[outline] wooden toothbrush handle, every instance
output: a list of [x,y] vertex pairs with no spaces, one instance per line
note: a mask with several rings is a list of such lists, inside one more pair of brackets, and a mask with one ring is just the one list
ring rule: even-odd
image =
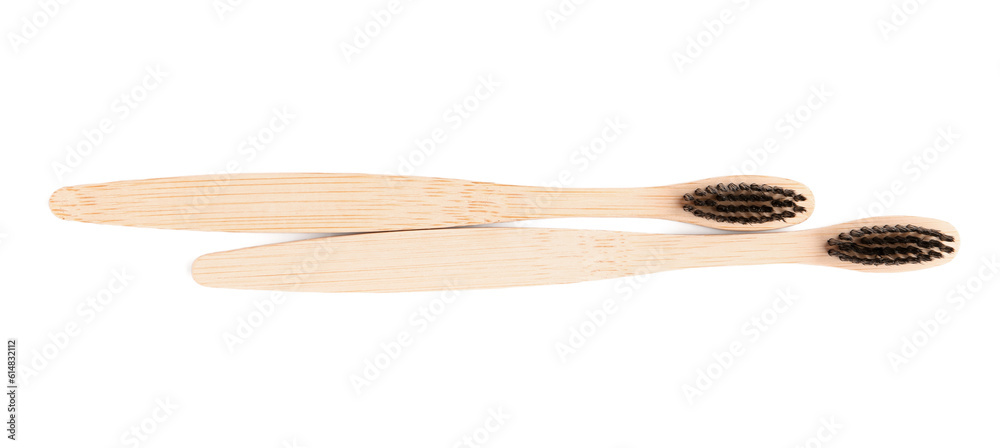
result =
[[202,285],[225,288],[326,292],[392,292],[490,288],[569,283],[627,276],[690,267],[796,261],[787,247],[774,250],[770,243],[783,240],[776,234],[693,236],[675,236],[609,231],[525,228],[462,228],[337,236],[255,247],[205,255],[196,260],[193,267],[194,278]]
[[58,190],[49,201],[53,213],[64,219],[97,223],[173,229],[244,232],[340,233],[436,228],[484,224],[543,217],[580,216],[650,216],[657,206],[637,194],[650,189],[586,190],[551,190],[453,179],[359,174],[335,174],[279,173],[194,176],[126,181],[68,187]]

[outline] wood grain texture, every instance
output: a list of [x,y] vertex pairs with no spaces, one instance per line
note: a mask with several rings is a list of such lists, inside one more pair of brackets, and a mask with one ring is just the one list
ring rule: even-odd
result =
[[[666,219],[726,230],[756,231],[780,228],[800,223],[807,219],[815,206],[813,195],[803,184],[786,179],[763,176],[731,176],[660,187],[605,189],[555,189],[438,178],[357,174],[329,174],[288,173],[284,174],[243,174],[163,178],[65,187],[55,192],[50,199],[50,210],[61,219],[95,223],[171,229],[246,232],[338,233],[440,228],[546,218],[575,217],[629,217]],[[683,210],[682,196],[709,185],[731,182],[768,184],[794,189],[806,195],[806,212],[786,221],[752,225],[721,223],[697,217]]]
[[951,245],[957,250],[959,245],[957,230],[946,222],[918,217],[890,217],[857,221],[818,229],[794,232],[718,235],[662,235],[608,231],[526,228],[467,228],[375,233],[328,237],[262,246],[204,255],[196,260],[192,269],[195,280],[205,286],[242,289],[330,292],[389,292],[492,288],[570,283],[697,267],[792,263],[810,264],[877,273],[912,271],[947,263],[954,255],[918,265],[884,266],[865,266],[841,261],[829,255],[827,241],[842,233],[865,226],[908,224],[937,229],[957,238]]

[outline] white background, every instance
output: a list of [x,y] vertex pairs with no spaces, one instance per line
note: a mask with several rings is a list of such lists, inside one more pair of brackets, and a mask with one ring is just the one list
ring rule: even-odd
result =
[[[222,14],[212,2],[69,2],[51,16],[35,1],[17,0],[0,5],[2,160],[0,166],[0,270],[3,274],[0,334],[21,340],[20,436],[22,446],[407,446],[448,447],[477,432],[497,408],[509,417],[483,446],[997,446],[1000,393],[996,288],[984,259],[1000,252],[995,205],[1000,82],[996,1],[934,1],[892,18],[902,0],[698,2],[587,1],[553,22],[557,1],[403,1],[400,12],[348,60],[343,49],[386,2],[245,2]],[[230,166],[244,172],[324,172],[401,173],[547,186],[568,171],[572,187],[656,186],[745,171],[794,178],[816,191],[820,206],[804,229],[853,220],[865,211],[947,219],[962,231],[963,249],[956,262],[932,270],[888,276],[801,265],[706,269],[573,285],[462,292],[427,329],[411,324],[411,314],[440,300],[441,294],[289,294],[260,324],[255,309],[271,297],[265,292],[207,289],[191,281],[190,262],[205,253],[306,237],[302,235],[228,234],[114,227],[59,221],[46,208],[50,193],[62,185],[218,172]],[[693,226],[661,221],[592,219],[537,222],[528,225],[684,233],[704,232]],[[415,341],[359,395],[351,380],[403,331]],[[617,310],[565,360],[557,350],[609,299]],[[746,350],[692,401],[685,393],[734,341]],[[482,76],[501,84],[458,124],[443,115],[474,92]],[[757,340],[744,330],[786,290],[797,298]],[[248,151],[245,140],[265,129],[276,108],[294,114],[292,122],[261,150]],[[947,319],[901,366],[890,361],[939,309]],[[133,279],[99,311],[87,304],[123,269]],[[584,152],[611,118],[627,127],[602,153]],[[113,126],[94,149],[79,159],[70,156],[103,119]],[[423,158],[414,143],[439,127],[448,139]],[[225,339],[249,318],[260,325],[231,350]],[[955,143],[929,150],[939,132],[950,129]],[[121,94],[143,97],[124,116]],[[765,157],[758,149],[771,137],[779,148]],[[813,88],[833,92],[827,101],[810,100]],[[147,69],[167,74],[141,88]],[[128,435],[134,426],[149,431],[140,442]],[[788,113],[809,118],[789,129]],[[965,301],[955,287],[978,290]],[[21,18],[44,24],[35,32]],[[679,68],[676,56],[695,55]],[[418,160],[412,171],[400,157]]]

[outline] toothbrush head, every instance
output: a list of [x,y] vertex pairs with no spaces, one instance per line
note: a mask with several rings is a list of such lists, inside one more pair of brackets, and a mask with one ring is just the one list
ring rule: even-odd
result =
[[[699,218],[737,228],[734,230],[762,230],[793,225],[803,221],[811,214],[812,201],[806,195],[811,193],[784,187],[767,184],[730,182],[706,186],[685,194],[683,198],[683,210]],[[753,226],[767,225],[764,228],[754,229]],[[742,225],[750,228],[739,229]]]

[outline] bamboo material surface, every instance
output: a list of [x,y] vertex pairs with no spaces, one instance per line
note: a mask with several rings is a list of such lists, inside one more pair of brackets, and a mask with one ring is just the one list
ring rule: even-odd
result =
[[201,285],[227,288],[327,292],[389,292],[492,288],[567,283],[610,278],[685,268],[782,263],[801,263],[879,273],[918,270],[947,263],[955,254],[921,264],[890,266],[865,266],[842,261],[829,255],[827,242],[842,233],[865,226],[910,224],[939,230],[956,238],[951,246],[958,250],[958,233],[949,223],[932,219],[912,217],[890,217],[857,221],[818,229],[792,232],[721,235],[662,235],[608,231],[528,228],[466,228],[361,234],[320,238],[241,249],[204,255],[193,264],[193,277]]
[[[244,232],[336,233],[438,228],[495,223],[532,219],[570,217],[629,217],[666,219],[726,230],[755,231],[781,228],[804,222],[812,212],[815,204],[812,192],[802,184],[786,179],[763,176],[732,176],[659,187],[603,189],[544,188],[438,178],[357,174],[242,174],[164,178],[64,187],[55,192],[50,199],[50,208],[55,215],[66,220],[118,225],[172,229]],[[711,184],[766,184],[795,190],[807,198],[802,204],[807,210],[788,220],[749,225],[715,222],[684,211],[682,196]]]

